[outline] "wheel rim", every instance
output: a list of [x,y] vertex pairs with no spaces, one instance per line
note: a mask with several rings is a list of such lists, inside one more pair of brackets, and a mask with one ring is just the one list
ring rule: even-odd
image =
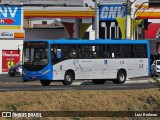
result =
[[66,75],[66,79],[67,81],[71,81],[72,79],[70,75]]
[[122,72],[119,76],[119,80],[122,81],[124,81],[125,80],[125,76]]

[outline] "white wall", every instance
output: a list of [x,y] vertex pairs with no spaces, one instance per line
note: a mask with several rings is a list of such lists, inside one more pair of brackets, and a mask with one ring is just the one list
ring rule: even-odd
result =
[[18,50],[18,44],[21,51],[20,54],[20,57],[21,55],[20,60],[22,60],[22,50],[23,40],[8,40],[4,39],[6,40],[1,39],[0,42],[0,73],[2,73],[2,50]]

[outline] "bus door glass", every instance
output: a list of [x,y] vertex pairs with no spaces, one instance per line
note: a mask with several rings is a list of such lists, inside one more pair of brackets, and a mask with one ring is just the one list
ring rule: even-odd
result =
[[63,78],[63,71],[62,64],[59,63],[62,61],[62,52],[61,45],[51,45],[51,64],[54,66],[53,71],[54,69],[53,74],[54,79],[57,79],[58,80]]
[[52,45],[51,48],[51,64],[53,65],[61,61],[62,56],[61,47],[60,45]]

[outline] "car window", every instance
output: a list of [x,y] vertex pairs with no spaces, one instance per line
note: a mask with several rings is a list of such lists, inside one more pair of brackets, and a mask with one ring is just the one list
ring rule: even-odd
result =
[[155,65],[155,61],[151,64],[154,65]]
[[160,61],[157,61],[157,65],[160,65]]

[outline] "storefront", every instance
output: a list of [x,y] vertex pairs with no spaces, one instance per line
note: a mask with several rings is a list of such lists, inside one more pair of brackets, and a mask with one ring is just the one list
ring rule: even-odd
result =
[[12,66],[18,62],[22,60],[22,48],[24,36],[23,23],[23,14],[22,7],[20,6],[1,6],[0,9],[0,66],[0,73],[4,73],[8,72],[8,69]]
[[8,70],[9,68],[17,63],[22,60],[22,51],[24,35],[24,31],[16,32],[18,31],[14,32],[13,30],[1,30],[4,32],[0,32],[0,62],[1,66],[0,69],[0,73],[4,73],[8,72]]

